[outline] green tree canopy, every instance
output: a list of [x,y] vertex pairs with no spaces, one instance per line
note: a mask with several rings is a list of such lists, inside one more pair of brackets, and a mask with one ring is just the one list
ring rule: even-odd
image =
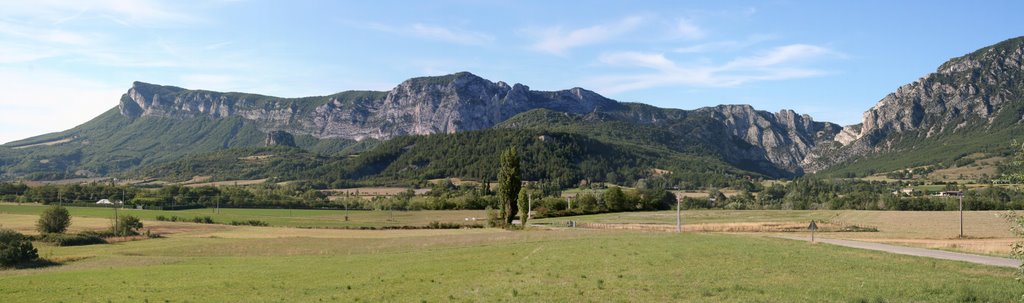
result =
[[522,185],[520,161],[517,149],[512,147],[503,152],[500,157],[500,167],[498,177],[498,183],[497,195],[502,209],[502,213],[505,217],[505,225],[510,224],[518,211],[516,200]]
[[49,233],[61,233],[65,232],[71,222],[70,216],[67,209],[58,205],[50,207],[43,211],[37,223],[37,229],[39,232],[44,234]]

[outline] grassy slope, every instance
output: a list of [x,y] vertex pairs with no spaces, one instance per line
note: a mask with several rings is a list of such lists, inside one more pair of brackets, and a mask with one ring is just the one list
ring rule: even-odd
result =
[[494,234],[396,239],[306,239],[250,240],[195,238],[174,238],[75,248],[46,249],[44,253],[55,256],[94,256],[56,268],[0,272],[0,301],[205,301],[228,302],[277,301],[370,301],[478,302],[483,301],[720,301],[829,302],[842,301],[1008,301],[1019,297],[1024,290],[1012,277],[1013,270],[776,239],[704,234],[652,234],[536,231]]
[[[260,147],[265,144],[266,135],[252,123],[238,117],[221,119],[197,118],[182,120],[154,117],[144,117],[132,120],[121,115],[116,107],[92,120],[70,130],[9,143],[0,148],[0,168],[12,175],[28,175],[30,179],[61,179],[78,170],[84,170],[103,175],[108,175],[140,166],[163,163],[230,148]],[[302,148],[318,153],[329,154],[342,151],[356,142],[349,140],[320,140],[307,136],[296,136],[296,143]],[[10,147],[50,141],[65,138],[73,138],[71,142],[49,146],[40,146],[21,149],[11,149]]]

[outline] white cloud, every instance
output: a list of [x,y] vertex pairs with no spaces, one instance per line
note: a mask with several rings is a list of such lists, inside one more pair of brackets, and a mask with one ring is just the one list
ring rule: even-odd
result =
[[675,63],[669,60],[662,54],[658,54],[635,52],[619,52],[617,53],[611,53],[603,54],[599,60],[603,63],[611,65],[649,68],[659,70],[672,70],[676,68]]
[[824,47],[805,44],[792,44],[778,47],[749,56],[738,57],[719,64],[707,63],[683,66],[660,53],[625,52],[603,54],[599,61],[609,66],[648,70],[647,72],[601,76],[586,80],[601,92],[611,94],[627,91],[673,85],[697,87],[730,87],[752,82],[803,78],[827,75],[829,71],[803,66],[807,61],[824,58],[841,58],[842,54]]
[[763,42],[775,39],[775,37],[771,35],[752,35],[742,40],[727,40],[702,43],[681,47],[674,49],[673,52],[680,53],[704,53],[713,52],[736,51],[744,49]]
[[445,27],[417,23],[412,25],[410,33],[422,38],[446,41],[459,44],[474,45],[483,45],[494,41],[494,37],[483,33],[445,28]]
[[65,30],[50,28],[41,28],[18,25],[13,23],[0,21],[0,34],[27,40],[45,43],[50,43],[68,45],[75,45],[79,46],[89,44],[96,37],[89,37],[89,35]]
[[179,4],[179,2],[148,0],[79,0],[73,1],[51,0],[34,0],[32,1],[12,1],[5,4],[0,16],[6,17],[25,18],[53,24],[59,24],[69,22],[81,18],[102,18],[126,25],[143,25],[147,26],[184,24],[200,21],[195,15],[187,13],[188,10],[171,7],[169,3]]
[[6,86],[18,88],[0,90],[0,106],[3,110],[0,119],[0,142],[8,142],[46,133],[66,130],[83,123],[116,106],[120,97],[127,89],[127,85],[116,87],[103,83],[84,79],[63,73],[33,70],[32,69],[18,70],[5,69],[0,71],[0,82]]
[[61,53],[52,49],[44,49],[36,47],[10,44],[6,45],[0,45],[0,64],[28,62],[53,57],[57,56]]
[[378,23],[359,24],[353,23],[348,23],[353,26],[370,29],[383,32],[402,35],[413,36],[418,38],[467,45],[484,45],[492,43],[495,39],[493,36],[485,33],[446,27],[435,25],[419,23],[403,26],[396,26]]
[[[159,26],[188,24],[200,20],[195,14],[185,13],[186,8],[169,6],[175,2],[147,0],[82,0],[76,1],[39,0],[35,1],[18,1],[5,3],[0,13],[0,63],[20,63],[55,57],[60,57],[73,61],[105,66],[165,67],[172,64],[152,49],[145,49],[146,40],[144,36],[130,41],[111,38],[110,27],[119,28],[135,26]],[[114,23],[102,24],[102,20],[110,20]]]
[[678,34],[685,38],[690,39],[698,39],[702,38],[706,35],[705,31],[696,25],[688,19],[678,19],[676,29]]
[[753,56],[734,59],[723,67],[727,69],[735,69],[744,68],[773,66],[781,63],[792,62],[806,59],[817,58],[825,55],[836,54],[836,53],[827,48],[805,44],[792,44],[775,48],[769,51]]
[[565,30],[561,27],[553,27],[536,30],[526,30],[539,38],[537,42],[532,45],[535,50],[554,54],[562,55],[571,49],[583,46],[604,42],[629,32],[637,28],[645,22],[646,18],[638,16],[631,16],[611,24],[603,24],[572,30]]

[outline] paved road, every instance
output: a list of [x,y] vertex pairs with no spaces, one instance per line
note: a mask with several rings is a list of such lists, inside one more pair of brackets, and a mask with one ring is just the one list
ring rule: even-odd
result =
[[[961,253],[930,249],[909,247],[867,242],[833,239],[816,238],[815,241],[830,244],[855,248],[882,251],[899,254],[968,262],[973,263],[995,266],[1016,268],[1021,266],[1022,261],[1014,259]],[[782,238],[796,240],[809,241],[809,238],[805,237],[779,236]]]

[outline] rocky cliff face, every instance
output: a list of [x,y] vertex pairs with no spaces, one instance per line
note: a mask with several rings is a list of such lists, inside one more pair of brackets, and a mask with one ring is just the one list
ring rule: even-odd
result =
[[511,86],[503,82],[492,82],[464,72],[446,76],[409,79],[388,92],[345,92],[329,96],[288,99],[246,94],[187,90],[175,87],[159,86],[137,82],[122,98],[120,108],[123,115],[130,117],[154,116],[180,119],[196,117],[218,118],[232,116],[239,116],[255,122],[264,131],[280,130],[322,138],[339,138],[359,140],[368,138],[387,139],[402,135],[420,135],[484,129],[524,111],[536,108],[543,108],[572,113],[587,113],[598,109],[613,110],[620,106],[617,102],[580,88],[554,92],[531,91],[527,86],[516,84]]
[[837,125],[813,121],[808,115],[800,115],[790,110],[774,113],[758,111],[748,105],[726,105],[699,109],[693,112],[623,104],[580,88],[551,92],[533,91],[524,85],[490,81],[465,72],[446,76],[417,78],[407,80],[388,92],[345,92],[329,96],[288,99],[241,93],[222,93],[153,85],[137,82],[122,98],[120,109],[122,115],[133,118],[152,116],[176,119],[203,117],[213,119],[236,116],[255,122],[258,128],[268,133],[286,132],[323,138],[366,139],[388,139],[396,136],[451,133],[489,128],[518,114],[540,108],[566,113],[585,115],[601,112],[610,114],[633,123],[668,125],[692,115],[709,116],[717,128],[698,135],[719,145],[723,158],[733,162],[756,163],[772,171],[782,170],[792,174],[802,173],[800,164],[810,150],[822,142],[831,140],[843,129]]
[[789,172],[799,174],[804,171],[800,164],[809,152],[821,143],[832,141],[843,128],[836,124],[825,122],[815,122],[808,114],[801,115],[791,110],[785,110],[775,113],[755,110],[751,105],[720,105],[720,106],[698,109],[698,113],[703,112],[712,115],[715,119],[724,123],[726,132],[738,139],[750,145],[746,148],[737,148],[729,153],[738,160],[745,161],[765,160]]
[[[968,129],[991,129],[994,121],[1008,105],[1024,100],[1024,37],[1005,41],[944,63],[936,71],[912,83],[903,86],[883,98],[873,107],[864,113],[862,123],[849,127],[836,137],[836,142],[816,150],[802,165],[809,171],[817,171],[870,154],[900,151],[900,141],[908,138],[927,139],[947,135]],[[1021,121],[1018,114],[1014,121]]]

